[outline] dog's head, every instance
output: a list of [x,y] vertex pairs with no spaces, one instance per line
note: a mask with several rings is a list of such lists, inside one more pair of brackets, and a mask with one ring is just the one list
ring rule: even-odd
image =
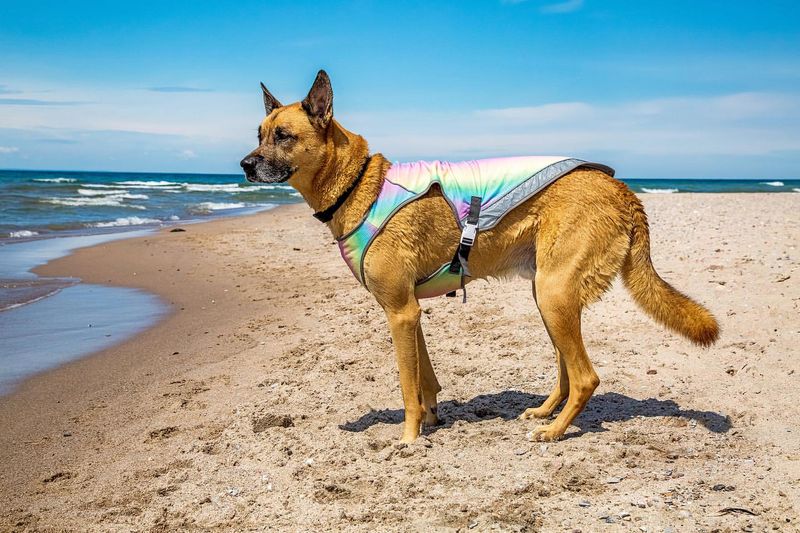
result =
[[240,163],[249,182],[276,183],[288,182],[301,192],[309,187],[312,180],[325,163],[327,156],[328,132],[333,116],[332,106],[333,94],[329,78],[325,71],[320,70],[307,96],[300,102],[284,106],[261,84],[266,114],[258,128],[259,146],[244,158]]

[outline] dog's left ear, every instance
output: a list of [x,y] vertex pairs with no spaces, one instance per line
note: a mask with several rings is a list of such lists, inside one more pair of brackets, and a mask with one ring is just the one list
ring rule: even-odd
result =
[[262,81],[260,85],[262,90],[265,110],[267,116],[276,108],[282,107],[282,104],[270,93]]
[[332,89],[328,75],[324,70],[320,70],[308,94],[301,104],[308,115],[310,120],[314,126],[323,129],[327,128],[333,115],[332,107],[333,97]]

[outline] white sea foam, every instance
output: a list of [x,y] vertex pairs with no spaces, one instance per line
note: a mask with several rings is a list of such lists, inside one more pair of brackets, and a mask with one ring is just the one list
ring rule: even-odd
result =
[[659,189],[642,187],[642,191],[646,193],[666,194],[670,194],[679,192],[679,190],[675,188]]
[[244,191],[246,189],[240,188],[238,184],[199,184],[183,183],[182,185],[188,192],[230,192],[235,193]]
[[234,193],[247,192],[261,190],[271,190],[278,189],[280,186],[272,185],[246,185],[242,186],[238,183],[224,184],[205,184],[183,183],[182,185],[188,192],[225,192]]
[[99,184],[87,183],[89,184],[82,184],[82,187],[96,188],[103,189],[119,189],[122,187],[117,185]]
[[242,190],[274,190],[276,189],[291,190],[291,187],[287,185],[249,185],[242,188]]
[[160,223],[161,221],[157,219],[137,217],[135,215],[130,217],[121,217],[113,221],[91,224],[92,227],[117,227],[137,225],[152,224]]
[[[54,197],[41,199],[40,202],[73,207],[78,207],[89,206],[96,207],[101,206],[130,208],[143,210],[147,208],[143,206],[131,204],[122,204],[125,195],[118,195],[116,196],[90,197],[66,197],[62,198]],[[140,195],[127,195],[134,197]]]
[[181,182],[155,181],[151,182],[145,181],[124,181],[111,184],[103,184],[87,183],[80,186],[93,189],[149,189],[161,192],[179,193],[184,192],[223,192],[232,193],[249,192],[263,190],[288,189],[288,186],[272,185],[268,184],[262,185],[246,185],[242,186],[238,183],[218,184],[204,184]]
[[140,200],[145,200],[149,198],[146,194],[132,194],[128,191],[123,189],[105,189],[101,190],[79,189],[78,193],[83,196],[96,197],[101,196],[101,197],[117,199]]
[[59,178],[35,178],[31,181],[39,182],[54,183],[73,183],[77,181],[77,179],[71,178],[57,177]]
[[126,181],[114,182],[115,185],[130,186],[147,186],[151,187],[162,186],[180,186],[183,184],[178,182],[162,181],[139,181],[133,180],[131,181]]
[[26,230],[20,230],[18,231],[13,231],[9,233],[9,238],[21,238],[32,237],[40,234],[36,231]]
[[795,192],[800,193],[800,188],[793,188],[792,190]]
[[105,195],[126,194],[129,192],[124,189],[102,189],[98,190],[92,189],[84,189],[82,188],[77,190],[78,194],[85,196],[98,196]]
[[233,209],[248,207],[245,203],[238,202],[234,203],[216,202],[206,202],[195,205],[195,209],[202,211],[213,211]]
[[784,186],[784,182],[780,181],[771,181],[767,182],[760,182],[760,184],[776,187],[782,187]]
[[[94,184],[92,183],[82,184],[83,187],[98,189],[148,189],[169,192],[182,192],[182,188],[181,184],[175,184],[167,186],[165,185],[142,185],[137,183],[148,183],[146,182],[130,182],[130,184],[126,184],[123,182],[119,182],[112,184]],[[161,182],[152,182],[156,184]]]

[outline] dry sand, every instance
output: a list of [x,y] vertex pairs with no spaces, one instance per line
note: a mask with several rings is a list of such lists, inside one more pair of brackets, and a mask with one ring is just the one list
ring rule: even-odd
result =
[[439,398],[443,425],[427,432],[412,446],[400,446],[401,401],[391,342],[381,309],[350,275],[329,235],[304,206],[289,206],[255,216],[187,226],[184,233],[169,232],[85,249],[40,268],[48,274],[77,275],[88,281],[139,287],[161,294],[174,310],[160,325],[119,346],[33,378],[0,403],[0,530],[155,531],[191,530],[384,531],[416,530],[603,531],[792,531],[800,528],[800,359],[800,250],[800,195],[776,194],[643,195],[651,221],[654,262],[663,276],[710,307],[719,317],[724,332],[717,346],[704,351],[652,324],[619,285],[584,314],[584,339],[603,383],[564,441],[545,445],[525,439],[535,423],[515,419],[525,408],[541,401],[555,379],[554,356],[525,281],[471,284],[468,304],[445,298],[423,301],[424,323],[433,362],[444,389]]

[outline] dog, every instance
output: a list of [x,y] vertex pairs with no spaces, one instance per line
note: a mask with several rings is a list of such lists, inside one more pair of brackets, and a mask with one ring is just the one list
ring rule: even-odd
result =
[[[651,262],[649,229],[645,211],[639,199],[626,185],[612,177],[607,167],[588,165],[571,169],[514,207],[492,227],[466,238],[468,221],[462,224],[441,187],[433,186],[401,206],[372,234],[372,241],[361,260],[360,279],[386,313],[396,352],[405,416],[401,442],[412,442],[419,436],[422,425],[437,425],[437,394],[442,390],[432,367],[421,326],[418,288],[421,280],[448,262],[461,269],[461,286],[475,279],[504,278],[515,275],[531,278],[533,296],[555,350],[558,378],[552,392],[540,406],[527,409],[520,418],[549,418],[562,403],[566,404],[552,422],[533,429],[535,441],[559,440],[589,400],[600,381],[586,352],[581,333],[581,309],[600,298],[619,274],[636,303],[656,321],[703,347],[715,343],[720,329],[712,313],[661,279]],[[339,241],[359,228],[384,190],[393,165],[380,153],[370,154],[366,139],[346,129],[333,118],[333,93],[328,75],[320,70],[307,96],[300,102],[284,106],[261,84],[266,114],[258,128],[258,146],[240,162],[248,182],[287,183],[297,190]],[[453,248],[462,250],[465,242],[472,244],[467,265]]]

